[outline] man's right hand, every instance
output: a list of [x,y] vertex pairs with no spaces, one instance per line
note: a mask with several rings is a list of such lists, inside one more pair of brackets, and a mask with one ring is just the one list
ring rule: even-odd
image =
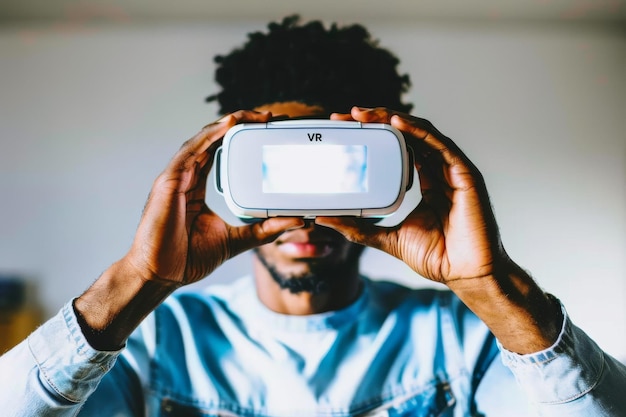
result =
[[131,250],[125,258],[144,279],[171,282],[178,285],[185,285],[202,279],[225,261],[242,252],[270,241],[287,229],[302,226],[303,220],[295,218],[272,218],[246,226],[234,227],[225,222],[207,206],[205,199],[206,181],[214,159],[214,154],[227,130],[236,124],[246,122],[266,122],[272,117],[270,112],[239,111],[205,127],[195,136],[184,144],[155,182],[149,197]]
[[271,218],[250,225],[235,227],[226,223],[205,204],[206,181],[214,159],[214,154],[227,130],[238,123],[249,122],[266,122],[272,117],[270,112],[238,111],[204,127],[199,133],[185,143],[154,182],[130,251],[122,259],[111,266],[85,293],[75,300],[74,306],[80,325],[89,343],[96,349],[110,350],[119,348],[138,324],[176,288],[202,279],[231,257],[272,240],[285,230],[304,226],[303,220],[298,218]]

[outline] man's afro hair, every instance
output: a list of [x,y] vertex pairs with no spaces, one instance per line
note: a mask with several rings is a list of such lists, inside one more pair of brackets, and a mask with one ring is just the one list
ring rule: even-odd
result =
[[248,41],[241,47],[224,56],[219,55],[214,58],[217,65],[215,80],[222,87],[222,91],[207,98],[207,102],[218,101],[222,115],[241,109],[251,109],[263,105],[278,102],[294,101],[320,106],[329,112],[348,113],[353,105],[368,107],[381,106],[408,113],[414,106],[402,102],[401,97],[410,87],[409,75],[400,75],[397,71],[399,60],[389,51],[378,46],[378,42],[372,39],[366,28],[357,24],[340,28],[335,23],[327,30],[319,20],[300,25],[299,16],[288,16],[280,23],[269,23],[269,33],[255,32],[248,34]]

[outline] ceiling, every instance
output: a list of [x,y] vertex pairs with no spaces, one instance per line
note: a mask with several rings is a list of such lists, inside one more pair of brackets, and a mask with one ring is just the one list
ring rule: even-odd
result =
[[228,0],[224,1],[210,0],[0,0],[0,22],[47,21],[75,21],[99,23],[112,23],[193,20],[276,19],[285,15],[297,13],[306,19],[360,20],[365,21],[394,19],[415,21],[451,19],[460,20],[489,20],[498,21],[523,20],[597,22],[615,22],[621,24],[626,18],[626,0],[388,0],[378,1],[356,0],[294,0]]

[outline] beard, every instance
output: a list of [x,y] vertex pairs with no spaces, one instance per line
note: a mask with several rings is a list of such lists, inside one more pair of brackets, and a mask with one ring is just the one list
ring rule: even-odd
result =
[[350,281],[345,277],[358,273],[360,255],[362,254],[364,247],[360,245],[355,245],[349,248],[349,252],[345,261],[335,264],[326,264],[317,260],[303,261],[308,263],[309,267],[307,272],[299,275],[287,274],[281,272],[263,256],[257,248],[253,250],[261,263],[267,270],[272,278],[279,286],[282,290],[287,290],[293,294],[308,293],[315,295],[332,291],[340,291]]

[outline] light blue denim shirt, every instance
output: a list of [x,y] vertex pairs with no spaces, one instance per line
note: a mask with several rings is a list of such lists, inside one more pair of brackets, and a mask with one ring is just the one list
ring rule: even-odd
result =
[[143,322],[120,352],[96,352],[85,342],[70,303],[20,345],[0,358],[0,414],[4,416],[240,416],[252,417],[431,416],[626,416],[626,368],[601,350],[565,316],[562,333],[553,347],[533,355],[517,355],[499,347],[487,329],[450,291],[412,290],[394,284],[364,279],[364,290],[358,300],[343,310],[310,316],[286,316],[269,311],[258,300],[251,277],[245,277],[229,285],[208,287],[200,292],[180,291],[169,298]]

